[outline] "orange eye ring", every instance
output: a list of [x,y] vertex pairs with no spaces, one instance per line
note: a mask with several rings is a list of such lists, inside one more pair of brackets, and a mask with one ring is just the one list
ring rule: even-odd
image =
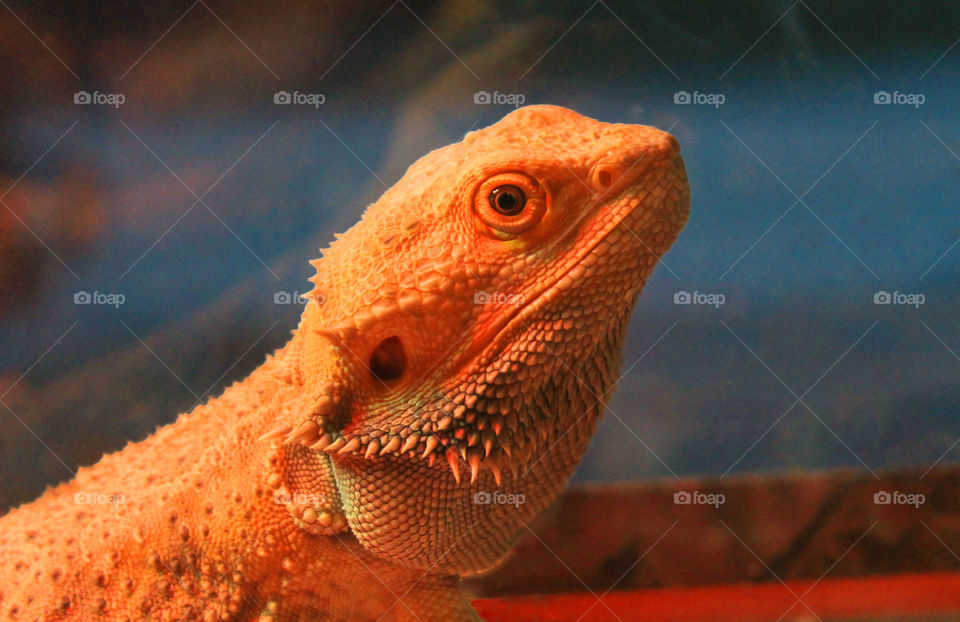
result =
[[497,237],[519,234],[535,226],[542,218],[546,210],[546,193],[543,187],[536,179],[521,173],[500,173],[490,177],[478,186],[473,202],[475,213],[488,228],[493,229]]

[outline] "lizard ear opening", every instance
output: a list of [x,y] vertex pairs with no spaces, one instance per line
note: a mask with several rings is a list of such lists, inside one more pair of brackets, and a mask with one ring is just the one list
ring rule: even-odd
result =
[[406,370],[407,364],[407,356],[402,341],[398,336],[394,335],[383,340],[371,353],[369,364],[370,370],[374,377],[380,381],[386,383],[402,377]]

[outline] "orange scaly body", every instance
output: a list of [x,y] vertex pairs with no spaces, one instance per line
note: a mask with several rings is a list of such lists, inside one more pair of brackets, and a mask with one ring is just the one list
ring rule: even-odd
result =
[[[584,453],[617,370],[626,327],[638,292],[687,219],[690,193],[678,147],[671,136],[648,126],[603,124],[561,107],[535,106],[516,110],[494,125],[423,157],[316,261],[315,291],[290,342],[247,378],[148,438],[81,470],[76,478],[0,519],[0,620],[477,620],[457,588],[459,577],[493,567],[508,550],[517,535],[561,490]],[[485,503],[493,492],[524,500],[516,504]]]

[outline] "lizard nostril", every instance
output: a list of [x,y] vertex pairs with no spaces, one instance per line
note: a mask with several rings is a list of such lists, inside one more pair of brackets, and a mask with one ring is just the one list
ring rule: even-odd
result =
[[370,370],[374,377],[382,382],[386,382],[400,378],[404,374],[407,364],[407,358],[403,344],[398,336],[392,336],[381,341],[371,354],[369,364]]

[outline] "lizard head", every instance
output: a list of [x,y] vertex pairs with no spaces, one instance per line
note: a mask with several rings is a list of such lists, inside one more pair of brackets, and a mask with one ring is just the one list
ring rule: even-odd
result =
[[495,124],[424,156],[316,261],[315,288],[299,326],[301,378],[315,405],[297,440],[331,461],[350,530],[369,550],[404,563],[465,573],[490,566],[506,552],[518,530],[557,495],[583,454],[616,374],[625,331],[638,292],[687,220],[690,194],[678,144],[669,134],[648,126],[601,123],[560,107],[534,106],[516,110]]

